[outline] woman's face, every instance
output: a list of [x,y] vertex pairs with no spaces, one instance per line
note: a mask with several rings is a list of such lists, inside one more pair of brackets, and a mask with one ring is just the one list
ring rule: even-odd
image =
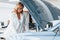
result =
[[23,6],[19,5],[17,5],[17,11],[18,13],[22,13],[23,11]]

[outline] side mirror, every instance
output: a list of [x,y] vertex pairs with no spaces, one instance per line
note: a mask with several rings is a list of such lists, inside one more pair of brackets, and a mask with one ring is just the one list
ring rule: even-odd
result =
[[5,22],[1,22],[2,29],[3,28],[7,28],[10,22],[8,19],[6,27],[4,23]]
[[[10,23],[9,19],[8,21],[3,22],[5,21],[1,22],[0,23],[0,34],[3,34]],[[5,22],[6,22],[6,23],[5,24]]]
[[0,37],[0,40],[7,40],[3,37]]

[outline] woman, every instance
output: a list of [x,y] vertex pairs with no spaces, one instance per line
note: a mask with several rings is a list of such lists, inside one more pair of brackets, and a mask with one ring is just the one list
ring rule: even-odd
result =
[[18,33],[21,33],[25,31],[25,25],[26,17],[24,12],[23,11],[24,5],[20,2],[18,3],[17,4],[11,16],[12,17],[12,21],[13,25]]

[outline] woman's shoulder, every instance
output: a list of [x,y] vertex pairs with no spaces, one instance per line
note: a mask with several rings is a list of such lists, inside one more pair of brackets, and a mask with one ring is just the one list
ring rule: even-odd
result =
[[25,11],[23,11],[24,16],[30,15],[29,14],[29,12]]

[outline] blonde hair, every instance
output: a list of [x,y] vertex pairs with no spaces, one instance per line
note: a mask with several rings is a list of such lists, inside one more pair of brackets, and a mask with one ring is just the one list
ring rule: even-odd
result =
[[[21,5],[24,9],[24,5],[20,2],[19,2],[15,5],[18,6],[16,5]],[[16,13],[17,7],[15,7],[13,11],[14,13],[15,11]]]
[[18,2],[17,5],[21,5],[24,9],[24,5],[20,2]]

